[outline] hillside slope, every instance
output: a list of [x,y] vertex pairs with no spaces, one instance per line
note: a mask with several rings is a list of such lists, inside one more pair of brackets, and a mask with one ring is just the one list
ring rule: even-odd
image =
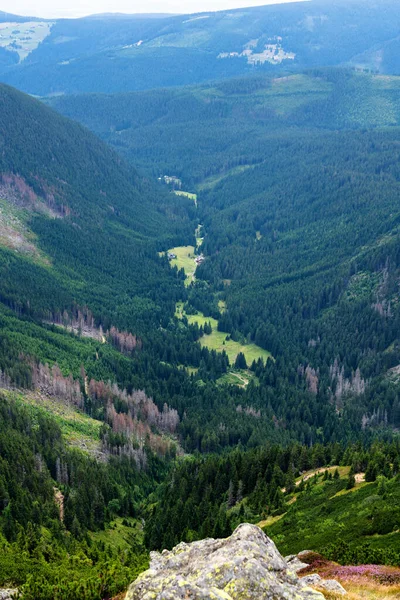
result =
[[187,450],[214,450],[268,436],[277,440],[297,436],[298,425],[293,421],[288,431],[275,431],[268,409],[259,420],[250,413],[240,414],[237,409],[238,397],[243,407],[253,403],[254,389],[231,389],[216,382],[226,373],[229,362],[226,354],[199,343],[204,328],[176,318],[176,303],[186,301],[189,291],[184,285],[184,273],[172,265],[161,251],[194,240],[196,206],[191,199],[175,196],[141,178],[114,153],[82,127],[63,118],[36,101],[4,86],[2,90],[2,127],[5,152],[1,159],[2,180],[0,199],[0,273],[2,278],[0,312],[2,335],[0,342],[0,386],[35,388],[66,400],[109,424],[115,433],[110,442],[113,449],[129,447],[132,439],[141,444],[149,437],[151,446],[168,453],[176,444],[164,439],[164,434],[177,436]]
[[106,15],[83,19],[18,23],[17,30],[11,22],[2,26],[5,32],[0,49],[0,75],[2,80],[30,93],[44,95],[84,92],[118,92],[197,83],[261,70],[266,72],[297,71],[308,67],[350,64],[382,73],[399,74],[398,49],[398,10],[395,0],[356,2],[313,0],[308,2],[222,11],[157,19],[124,15],[111,18]]
[[[263,399],[253,396],[253,406],[261,410],[270,403],[284,423],[295,415],[299,429],[316,412],[294,397],[287,408],[289,380],[298,390],[305,386],[319,406],[336,406],[336,414],[351,415],[350,423],[399,425],[397,369],[399,358],[397,339],[399,308],[396,281],[399,271],[398,193],[399,79],[335,69],[317,70],[285,78],[247,77],[191,88],[109,96],[79,96],[54,100],[54,105],[88,124],[125,155],[140,162],[141,152],[147,159],[149,175],[176,174],[182,181],[183,188],[197,193],[198,220],[202,225],[202,247],[206,259],[196,270],[197,285],[189,290],[188,316],[196,310],[218,320],[219,335],[240,342],[253,342],[269,351],[277,362],[268,365],[269,376],[259,373]],[[325,416],[323,430],[328,435],[330,418]],[[200,279],[207,289],[200,290]],[[220,316],[218,301],[224,308]]]
[[[0,158],[1,196],[8,206],[8,211],[14,212],[14,224],[7,224],[5,210],[2,225],[6,236],[5,245],[14,250],[20,250],[17,233],[23,230],[42,254],[41,264],[26,261],[19,251],[6,260],[7,250],[2,248],[3,281],[2,300],[11,306],[15,301],[29,306],[31,314],[44,314],[48,311],[63,310],[74,303],[89,304],[94,313],[101,308],[94,304],[94,287],[101,286],[104,293],[102,300],[103,311],[113,310],[119,294],[134,296],[150,284],[143,270],[146,263],[151,264],[150,271],[164,270],[154,251],[156,235],[160,241],[164,235],[172,240],[174,233],[168,227],[163,195],[142,179],[92,134],[78,125],[66,120],[41,104],[6,86],[0,88],[2,147],[5,151]],[[145,255],[140,263],[133,257],[140,247]],[[20,269],[28,270],[33,275],[22,277]],[[33,256],[27,249],[25,259]]]
[[224,177],[238,170],[263,162],[278,135],[292,138],[304,130],[326,131],[368,129],[380,127],[394,127],[400,125],[400,78],[368,74],[344,69],[329,68],[309,70],[297,75],[273,77],[259,74],[196,86],[120,94],[82,94],[52,98],[46,101],[59,112],[84,124],[136,165],[153,177],[163,174],[175,175],[182,179],[184,187],[199,184],[199,189],[211,187]]

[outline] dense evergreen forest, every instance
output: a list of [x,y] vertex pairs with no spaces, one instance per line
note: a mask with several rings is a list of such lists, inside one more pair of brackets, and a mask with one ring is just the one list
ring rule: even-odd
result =
[[[1,549],[0,568],[0,587],[11,583],[20,588],[22,598],[32,600],[84,598],[98,600],[119,593],[147,564],[147,557],[135,520],[141,503],[166,468],[149,450],[147,472],[140,471],[132,459],[112,459],[105,465],[65,446],[59,427],[51,416],[0,395],[0,545]],[[87,533],[100,531],[117,516],[123,517],[131,530],[131,547],[116,548]]]
[[182,179],[186,188],[206,189],[223,178],[263,163],[277,152],[275,145],[280,141],[282,150],[302,133],[307,137],[329,131],[369,129],[398,126],[400,118],[400,79],[341,68],[315,68],[296,75],[264,75],[253,73],[245,77],[213,82],[194,87],[184,87],[118,94],[87,94],[67,95],[46,99],[56,110],[88,127],[149,176],[175,175]]
[[[302,549],[301,525],[314,518],[319,526],[309,544],[339,561],[399,563],[398,512],[400,398],[399,393],[399,169],[398,82],[337,69],[321,70],[278,81],[263,77],[237,79],[204,87],[124,96],[57,99],[53,105],[86,123],[115,146],[112,150],[92,133],[43,104],[4,85],[0,86],[0,285],[0,439],[0,585],[18,585],[24,600],[102,599],[118,594],[147,565],[148,551],[207,536],[227,536],[240,521],[261,522],[285,553]],[[344,528],[349,509],[361,527],[350,529],[340,548],[326,532],[331,513]],[[197,196],[176,195],[158,176],[166,174],[179,176],[182,187]],[[191,280],[171,250],[193,248],[193,256],[186,257],[196,273]],[[350,89],[368,92],[362,107],[344,105]],[[128,164],[138,156],[141,142],[145,177]],[[375,99],[377,107],[390,104],[387,115],[378,119],[379,109],[368,110]],[[213,334],[222,337],[222,350],[206,344]],[[230,341],[244,350],[229,356]],[[254,360],[245,361],[248,347],[254,350]],[[377,536],[372,545],[364,544],[367,536]]]
[[[273,79],[266,77],[249,77],[197,87],[111,96],[90,95],[60,98],[51,103],[60,110],[84,122],[128,158],[146,166],[149,176],[165,173],[181,177],[183,188],[197,192],[197,220],[202,226],[204,261],[196,270],[197,282],[189,291],[186,307],[187,315],[197,311],[218,319],[218,329],[234,340],[252,342],[271,352],[275,360],[264,367],[252,365],[261,386],[251,392],[251,406],[262,412],[271,408],[284,430],[292,422],[301,441],[348,439],[348,429],[356,423],[364,429],[384,426],[399,427],[399,401],[396,368],[399,362],[398,337],[398,168],[399,80],[341,69],[318,69],[302,75]],[[218,301],[223,300],[225,308],[219,315]]]
[[[397,504],[399,496],[399,442],[390,444],[380,443],[367,447],[360,445],[345,447],[339,444],[309,447],[294,445],[287,447],[267,446],[244,452],[240,448],[221,457],[195,458],[178,466],[157,490],[158,503],[150,508],[146,524],[146,542],[152,549],[171,548],[182,540],[189,542],[207,537],[228,537],[240,522],[260,522],[286,553],[303,550],[306,537],[310,539],[314,550],[327,554],[334,551],[339,529],[341,542],[350,542],[354,549],[374,535],[378,536],[368,558],[363,557],[364,562],[400,563],[398,523],[399,513]],[[352,524],[348,531],[340,526],[337,531],[332,523],[329,533],[322,523],[336,511],[338,520],[345,518]],[[365,472],[365,487],[355,492],[355,474]],[[348,502],[344,490],[352,490],[352,500]],[[377,493],[383,501],[373,503],[372,499]],[[305,527],[307,518],[314,523],[314,527]],[[370,506],[365,510],[367,502],[362,503],[367,497],[371,497]],[[361,506],[355,497],[361,494]],[[345,469],[339,465],[348,465],[351,469]],[[316,535],[320,528],[324,535]],[[345,511],[351,509],[351,518]]]

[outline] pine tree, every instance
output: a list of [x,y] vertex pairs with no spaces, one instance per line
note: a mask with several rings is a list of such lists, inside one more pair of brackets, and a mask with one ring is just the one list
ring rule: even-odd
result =
[[247,364],[245,356],[243,352],[239,352],[239,353],[236,358],[235,363],[235,368],[240,369],[247,369]]
[[351,469],[350,471],[346,487],[347,490],[354,488],[356,483],[354,472]]

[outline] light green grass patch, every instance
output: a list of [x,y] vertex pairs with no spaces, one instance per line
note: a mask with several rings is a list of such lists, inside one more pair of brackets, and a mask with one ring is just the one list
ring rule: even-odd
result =
[[[206,317],[201,313],[199,313],[195,315],[185,315],[188,321],[188,323],[192,325],[197,323],[198,327],[203,326],[207,323],[210,323],[211,327],[212,327],[213,331],[211,335],[215,332],[217,333],[218,321],[215,319],[211,317]],[[224,336],[228,335],[225,332]]]
[[341,479],[348,477],[350,471],[350,467],[346,466],[335,466],[337,465],[331,467],[314,469],[308,471],[304,473],[296,479],[296,485],[299,485],[302,480],[306,481],[311,478],[316,474],[322,477],[326,470],[333,475],[337,468]]
[[184,246],[182,247],[176,247],[169,250],[168,249],[168,253],[176,254],[176,258],[170,261],[171,266],[177,266],[178,270],[183,269],[186,275],[185,285],[189,285],[194,280],[196,265],[194,261],[195,257],[195,250],[194,246]]
[[[141,543],[143,539],[143,529],[140,523],[133,519],[127,519],[117,518],[111,522],[109,527],[103,531],[96,532],[90,534],[93,540],[97,542],[101,542],[116,549],[129,550],[135,542]],[[123,521],[128,522],[130,525],[123,525]]]
[[234,385],[245,388],[251,380],[258,383],[258,380],[251,371],[245,370],[235,370],[231,369],[216,381],[220,385]]
[[13,250],[26,256],[42,266],[50,266],[50,260],[36,245],[37,237],[27,226],[29,215],[28,211],[14,206],[4,199],[0,197],[0,246]]
[[48,397],[36,392],[27,392],[23,393],[15,392],[3,392],[9,396],[23,404],[31,407],[33,411],[40,411],[52,415],[60,428],[64,439],[68,445],[76,447],[89,454],[98,454],[100,450],[100,429],[103,423],[94,419],[54,398]]
[[194,203],[197,207],[197,194],[184,191],[174,191],[175,195],[179,196],[183,196],[193,200]]
[[360,483],[356,483],[354,487],[348,490],[344,489],[336,493],[332,498],[334,498],[346,495],[350,493],[354,493],[355,492],[366,486],[371,485],[372,482],[365,482],[365,481]]
[[214,330],[210,335],[204,335],[200,340],[201,345],[207,346],[210,350],[215,350],[219,352],[225,351],[227,353],[230,363],[233,365],[238,355],[241,351],[245,356],[247,364],[250,366],[254,360],[256,361],[260,358],[265,362],[271,357],[271,353],[253,344],[244,344],[231,340],[227,340],[227,334],[223,332],[219,332]]
[[183,364],[180,368],[184,369],[189,375],[196,375],[199,369],[198,367],[184,366]]
[[[204,327],[205,323],[210,323],[213,331],[208,335],[203,335],[200,339],[201,346],[205,346],[211,350],[215,350],[219,352],[225,351],[229,358],[230,364],[234,364],[237,356],[241,351],[245,356],[248,366],[250,366],[254,360],[258,360],[260,358],[265,362],[272,357],[271,353],[254,344],[243,344],[227,338],[227,333],[218,331],[218,321],[210,317],[206,317],[201,313],[194,315],[186,315],[189,324],[196,324]],[[185,314],[181,306],[180,311],[181,317]]]
[[268,527],[279,521],[281,519],[287,514],[285,512],[284,514],[273,516],[268,517],[267,519],[262,521],[257,524],[259,526],[257,527],[263,528]]
[[209,177],[202,182],[196,186],[199,191],[207,190],[212,188],[216,186],[220,182],[225,179],[232,176],[238,175],[249,169],[253,168],[258,165],[240,165],[233,168],[223,173]]
[[219,300],[218,303],[219,312],[222,314],[226,311],[226,302],[222,300]]
[[0,23],[0,46],[9,51],[17,52],[21,62],[34,50],[38,47],[43,40],[49,35],[54,22],[28,22],[19,23],[15,22],[8,22]]

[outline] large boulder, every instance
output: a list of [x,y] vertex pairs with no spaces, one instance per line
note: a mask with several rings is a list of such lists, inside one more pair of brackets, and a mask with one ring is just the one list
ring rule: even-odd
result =
[[255,525],[241,524],[228,539],[207,539],[189,544],[181,543],[171,551],[165,550],[161,553],[151,553],[150,569],[145,572],[130,586],[125,600],[176,600],[180,599],[205,600],[324,600],[324,595],[302,584],[295,573],[290,569],[278,551],[274,543]]

